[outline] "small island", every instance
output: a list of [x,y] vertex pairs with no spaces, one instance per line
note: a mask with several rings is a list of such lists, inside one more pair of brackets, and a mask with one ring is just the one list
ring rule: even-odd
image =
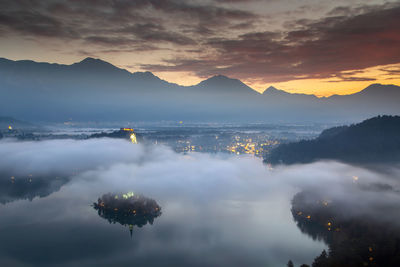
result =
[[130,233],[132,237],[132,231],[134,226],[142,227],[148,223],[153,224],[155,218],[161,216],[161,208],[156,201],[147,197],[130,192],[125,194],[108,193],[99,198],[97,202],[93,203],[94,209],[98,211],[98,215],[113,224],[118,223],[124,226],[129,226]]
[[138,143],[138,137],[137,135],[132,128],[120,128],[120,130],[117,130],[109,133],[105,132],[97,133],[91,135],[87,138],[101,138],[105,137],[114,138],[128,139],[129,140],[133,143],[135,144]]

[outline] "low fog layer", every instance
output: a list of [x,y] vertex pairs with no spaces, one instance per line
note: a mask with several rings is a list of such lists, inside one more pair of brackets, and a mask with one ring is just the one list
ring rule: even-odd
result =
[[[130,262],[134,254],[137,265],[158,266],[168,259],[170,265],[213,266],[219,265],[242,266],[279,266],[291,259],[296,263],[310,263],[324,248],[323,243],[313,241],[301,233],[293,221],[290,210],[292,197],[299,191],[308,190],[317,191],[328,199],[339,199],[345,203],[346,214],[350,217],[358,213],[376,214],[376,207],[397,205],[400,201],[397,178],[400,172],[396,168],[383,174],[357,167],[334,162],[321,162],[305,165],[296,165],[272,169],[257,158],[248,156],[214,155],[201,153],[179,154],[163,146],[152,146],[134,145],[124,140],[98,139],[81,141],[65,140],[34,142],[23,142],[5,141],[0,142],[1,169],[3,173],[33,174],[33,179],[38,175],[43,175],[49,172],[71,177],[58,191],[44,198],[34,198],[31,203],[24,200],[12,202],[0,207],[4,215],[0,220],[7,232],[2,232],[6,245],[0,245],[5,262],[18,260],[21,264],[34,261],[42,265],[67,262],[96,266],[95,258],[100,257],[103,263]],[[129,233],[122,226],[111,225],[97,216],[90,205],[106,192],[128,192],[139,193],[156,200],[163,210],[163,215],[156,220],[153,226],[145,226],[138,231],[134,229],[133,242],[129,238]],[[49,258],[35,248],[36,233],[41,233],[49,244],[61,238],[73,238],[60,249],[70,251],[68,257],[60,252],[57,257]],[[15,224],[16,218],[38,222],[22,232],[33,238],[17,244],[11,233],[22,231]],[[64,234],[72,229],[80,230],[86,244],[83,248],[80,239]],[[387,213],[382,209],[380,219],[385,220],[393,218],[397,214]],[[83,260],[80,250],[90,250],[91,254]],[[20,247],[19,253],[11,247]],[[200,255],[208,255],[206,259]]]
[[291,195],[297,191],[306,190],[317,191],[328,198],[345,199],[357,205],[357,210],[365,206],[366,209],[375,203],[400,200],[398,177],[400,173],[398,169],[391,169],[386,172],[376,172],[358,167],[335,162],[319,162],[311,164],[278,167],[273,169],[263,163],[260,159],[248,156],[234,156],[223,154],[212,155],[203,153],[180,154],[174,152],[167,147],[150,145],[146,146],[140,144],[132,145],[129,141],[104,138],[105,139],[79,141],[73,140],[56,140],[36,142],[28,142],[4,141],[0,142],[0,172],[18,175],[45,175],[51,172],[61,176],[68,176],[80,183],[92,183],[94,180],[113,191],[122,191],[130,189],[144,193],[156,194],[160,191],[164,193],[169,192],[175,199],[182,194],[191,195],[194,199],[211,198],[220,198],[225,195],[234,194],[237,198],[279,193]]

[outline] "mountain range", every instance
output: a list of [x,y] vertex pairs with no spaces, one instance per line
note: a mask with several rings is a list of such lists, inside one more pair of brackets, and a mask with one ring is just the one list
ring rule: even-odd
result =
[[162,80],[150,72],[139,72],[131,73],[99,59],[87,58],[80,62],[69,65],[42,63],[26,60],[16,61],[0,58],[0,115],[17,117],[24,120],[35,121],[52,121],[56,122],[68,120],[83,121],[157,121],[168,120],[254,122],[352,122],[381,114],[400,114],[400,87],[393,85],[372,84],[360,92],[349,95],[335,95],[330,97],[318,98],[313,95],[293,94],[270,87],[261,94],[246,85],[239,80],[217,75],[192,86],[182,86]]

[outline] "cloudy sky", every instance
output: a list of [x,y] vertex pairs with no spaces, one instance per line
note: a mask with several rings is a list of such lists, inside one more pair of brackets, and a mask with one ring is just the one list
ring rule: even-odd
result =
[[130,71],[151,71],[161,78],[184,85],[191,85],[216,74],[220,74],[239,79],[257,90],[262,91],[270,85],[292,92],[302,92],[323,95],[352,93],[360,90],[372,83],[400,84],[400,1],[372,0],[200,0],[51,0],[2,0],[0,11],[0,57],[18,60],[23,59],[70,64],[89,56],[99,58]]

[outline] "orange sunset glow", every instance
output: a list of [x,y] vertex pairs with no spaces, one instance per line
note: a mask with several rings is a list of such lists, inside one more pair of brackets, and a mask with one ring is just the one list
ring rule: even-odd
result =
[[111,5],[99,1],[89,7],[78,2],[77,1],[42,1],[40,5],[21,5],[13,1],[0,11],[0,52],[0,56],[8,59],[69,64],[81,61],[86,56],[99,58],[131,72],[149,71],[164,80],[181,85],[194,85],[208,78],[219,74],[242,81],[260,93],[271,85],[291,93],[314,94],[318,96],[329,96],[333,94],[350,94],[361,90],[372,83],[392,84],[399,85],[400,61],[399,6],[397,1],[372,0],[366,1],[337,2],[309,0],[303,1],[293,1],[289,4],[284,1],[224,1],[220,0],[200,1],[119,1]]

